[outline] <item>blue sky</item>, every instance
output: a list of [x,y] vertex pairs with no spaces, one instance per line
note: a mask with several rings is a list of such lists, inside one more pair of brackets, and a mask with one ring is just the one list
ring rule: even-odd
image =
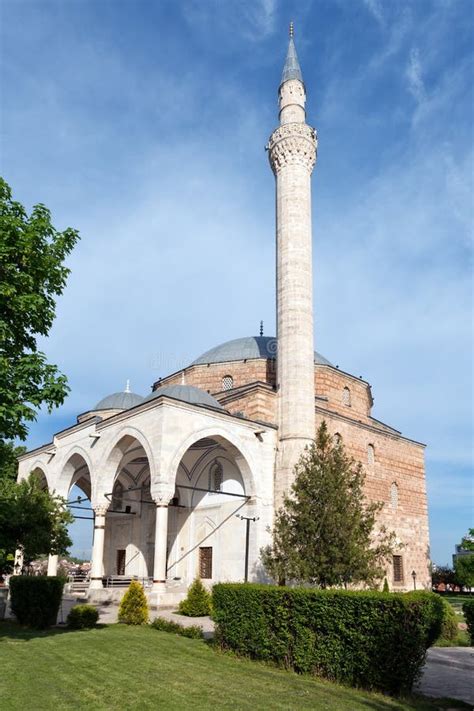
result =
[[[55,226],[79,228],[82,239],[69,261],[72,272],[51,335],[41,346],[68,376],[72,391],[64,406],[50,416],[43,412],[31,429],[28,445],[37,447],[107,393],[122,389],[128,377],[135,391],[146,393],[154,380],[181,367],[218,342],[255,333],[262,318],[267,336],[274,332],[274,187],[264,147],[277,122],[277,89],[286,50],[288,21],[294,19],[297,47],[308,92],[308,121],[319,129],[319,154],[313,181],[315,347],[331,361],[371,382],[375,399],[374,416],[428,445],[426,456],[433,560],[444,564],[472,521],[472,319],[473,7],[471,0],[301,0],[297,1],[166,0],[3,0],[1,7],[1,171],[27,209],[42,201],[52,210]],[[85,528],[77,523],[75,551],[80,552],[90,546]]]

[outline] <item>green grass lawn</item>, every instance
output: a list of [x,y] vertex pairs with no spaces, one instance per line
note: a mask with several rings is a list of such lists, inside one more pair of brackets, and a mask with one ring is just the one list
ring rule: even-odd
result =
[[407,710],[431,711],[435,709],[465,707],[455,702],[443,704],[415,698],[401,701],[336,685],[218,652],[203,640],[191,640],[147,627],[137,628],[115,625],[84,631],[70,631],[54,630],[46,632],[25,631],[12,623],[0,623],[0,706],[8,710],[31,709],[38,711],[73,709],[194,709],[266,709],[306,709],[336,711],[369,709],[373,711]]

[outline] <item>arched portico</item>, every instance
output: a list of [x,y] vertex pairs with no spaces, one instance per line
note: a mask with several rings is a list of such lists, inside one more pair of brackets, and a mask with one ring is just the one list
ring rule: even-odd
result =
[[[55,480],[54,492],[68,500],[71,507],[71,511],[76,518],[69,530],[73,540],[78,535],[85,537],[84,548],[88,548],[92,539],[92,520],[89,524],[86,519],[90,518],[91,508],[90,504],[92,487],[92,465],[89,455],[86,450],[81,447],[75,446],[66,452],[63,462],[56,465],[58,473]],[[48,575],[56,575],[57,569],[58,556],[49,556],[48,567]]]
[[151,449],[145,436],[137,429],[128,427],[118,433],[103,455],[95,481],[93,500],[96,521],[91,580],[91,589],[102,589],[104,578],[108,585],[126,584],[130,578],[136,577],[145,582],[152,577],[154,549],[154,512],[155,506],[150,494]]
[[247,459],[235,442],[226,437],[218,428],[208,428],[188,437],[176,448],[170,460],[170,476],[165,495],[157,500],[154,581],[154,591],[159,592],[184,592],[196,576],[211,584],[221,580],[242,580],[244,575],[245,529],[236,515],[249,509],[249,502],[255,490],[254,475]]

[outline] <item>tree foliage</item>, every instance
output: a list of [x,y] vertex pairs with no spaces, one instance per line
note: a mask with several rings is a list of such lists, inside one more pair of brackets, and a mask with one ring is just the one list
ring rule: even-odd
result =
[[148,623],[149,615],[147,599],[142,586],[139,582],[132,580],[127,591],[122,598],[119,606],[118,617],[119,622],[130,625],[142,625]]
[[198,576],[188,589],[187,597],[179,603],[178,612],[184,615],[192,617],[197,617],[210,615],[211,611],[211,595],[204,586],[200,578]]
[[379,502],[367,503],[363,491],[365,476],[362,465],[347,456],[342,443],[334,444],[324,421],[318,430],[315,442],[304,453],[295,468],[295,478],[290,494],[285,497],[283,506],[276,514],[273,532],[273,544],[262,551],[262,561],[268,573],[282,585],[287,581],[314,584],[323,588],[354,583],[374,584],[383,577],[385,563],[392,551],[395,535],[380,526],[376,532],[376,520],[383,504]]
[[432,573],[432,581],[433,585],[437,586],[441,584],[448,585],[453,585],[456,583],[454,570],[448,566],[436,566]]
[[48,363],[45,354],[37,349],[37,336],[47,336],[54,320],[56,304],[55,298],[63,292],[69,271],[62,263],[72,250],[78,238],[78,232],[70,228],[59,233],[52,224],[49,210],[42,204],[35,205],[29,217],[22,205],[12,199],[11,189],[5,181],[0,178],[0,440],[25,439],[28,431],[26,423],[36,419],[37,409],[44,403],[49,410],[63,403],[68,391],[66,379],[58,370],[57,366]]
[[455,582],[462,587],[474,587],[474,552],[470,553],[471,554],[456,557],[454,568],[454,572]]
[[43,487],[35,475],[31,474],[28,479],[17,482],[0,478],[0,574],[12,571],[16,549],[22,549],[24,562],[28,563],[42,555],[53,554],[63,555],[72,542],[68,534],[67,526],[75,519],[66,507],[64,498],[51,494]]

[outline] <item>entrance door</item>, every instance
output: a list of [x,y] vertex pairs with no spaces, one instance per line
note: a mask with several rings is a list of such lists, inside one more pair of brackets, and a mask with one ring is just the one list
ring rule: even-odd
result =
[[201,579],[212,579],[212,547],[199,547],[199,574]]
[[125,575],[125,568],[126,550],[124,549],[119,549],[117,550],[116,561],[116,565],[117,575]]

